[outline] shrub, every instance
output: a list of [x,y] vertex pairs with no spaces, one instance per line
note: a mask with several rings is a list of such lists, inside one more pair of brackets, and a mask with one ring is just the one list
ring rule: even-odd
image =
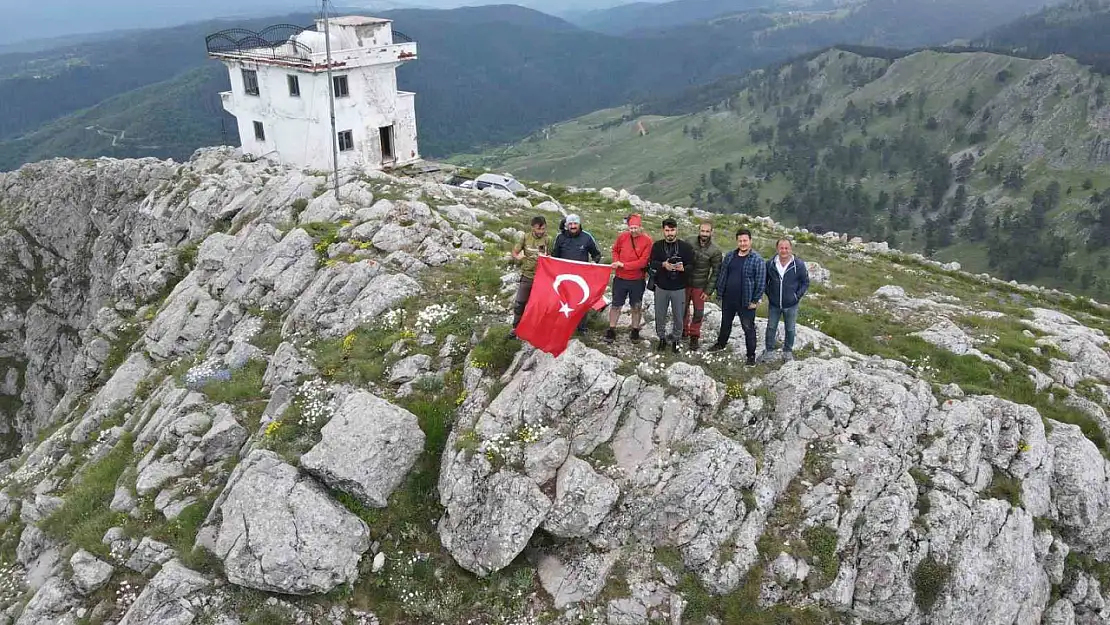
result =
[[950,567],[939,564],[930,554],[918,566],[913,575],[914,580],[915,602],[922,612],[927,613],[934,605],[950,576]]

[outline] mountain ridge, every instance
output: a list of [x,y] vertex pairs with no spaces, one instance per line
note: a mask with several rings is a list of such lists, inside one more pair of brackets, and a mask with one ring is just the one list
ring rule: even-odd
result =
[[[862,619],[950,622],[974,612],[1003,623],[1048,620],[1061,613],[1092,621],[1106,615],[1107,520],[1087,514],[1109,505],[1110,311],[1089,298],[977,276],[910,254],[784,226],[761,214],[722,215],[650,202],[626,192],[538,185],[520,195],[460,189],[429,176],[343,170],[339,197],[324,178],[215,147],[182,164],[153,160],[43,161],[0,176],[1,422],[13,432],[0,465],[0,558],[7,576],[0,607],[21,625],[49,625],[83,610],[90,622],[135,625],[284,622],[401,625],[415,622],[594,623],[820,623]],[[602,342],[599,319],[557,359],[508,338],[507,316],[518,276],[507,253],[534,213],[553,221],[573,209],[602,243],[613,240],[627,211],[642,212],[650,229],[674,215],[684,235],[711,218],[723,242],[739,226],[751,227],[761,251],[790,235],[814,276],[800,316],[796,359],[744,367],[741,340],[722,353],[688,350],[660,355],[641,341]],[[704,332],[716,331],[721,310],[709,301]],[[647,294],[645,337],[653,338],[651,292]]]

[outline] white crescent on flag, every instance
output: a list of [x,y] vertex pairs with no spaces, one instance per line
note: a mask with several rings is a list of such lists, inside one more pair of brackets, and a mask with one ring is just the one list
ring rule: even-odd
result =
[[[581,276],[573,274],[560,274],[553,280],[553,288],[558,295],[558,289],[561,284],[566,281],[572,282],[579,286],[583,292],[582,298],[578,305],[584,304],[589,299],[591,292],[586,280]],[[560,298],[562,305],[559,312],[568,317],[573,313],[573,309],[564,301]]]

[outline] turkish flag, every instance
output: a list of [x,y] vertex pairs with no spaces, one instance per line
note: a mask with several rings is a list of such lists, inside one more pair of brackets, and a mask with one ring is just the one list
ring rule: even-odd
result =
[[612,270],[610,266],[540,256],[538,260],[534,281],[525,311],[516,330],[518,337],[527,341],[539,350],[558,356],[565,350],[582,317],[602,298],[607,287]]

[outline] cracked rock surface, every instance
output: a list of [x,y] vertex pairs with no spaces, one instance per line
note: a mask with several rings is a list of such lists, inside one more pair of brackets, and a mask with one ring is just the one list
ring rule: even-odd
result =
[[238,467],[230,479],[227,494],[219,510],[222,518],[216,538],[215,553],[223,560],[228,580],[237,584],[261,590],[291,594],[325,593],[356,578],[358,561],[369,546],[369,533],[365,523],[333,500],[312,478],[299,474],[297,469],[270,451],[254,450]]

